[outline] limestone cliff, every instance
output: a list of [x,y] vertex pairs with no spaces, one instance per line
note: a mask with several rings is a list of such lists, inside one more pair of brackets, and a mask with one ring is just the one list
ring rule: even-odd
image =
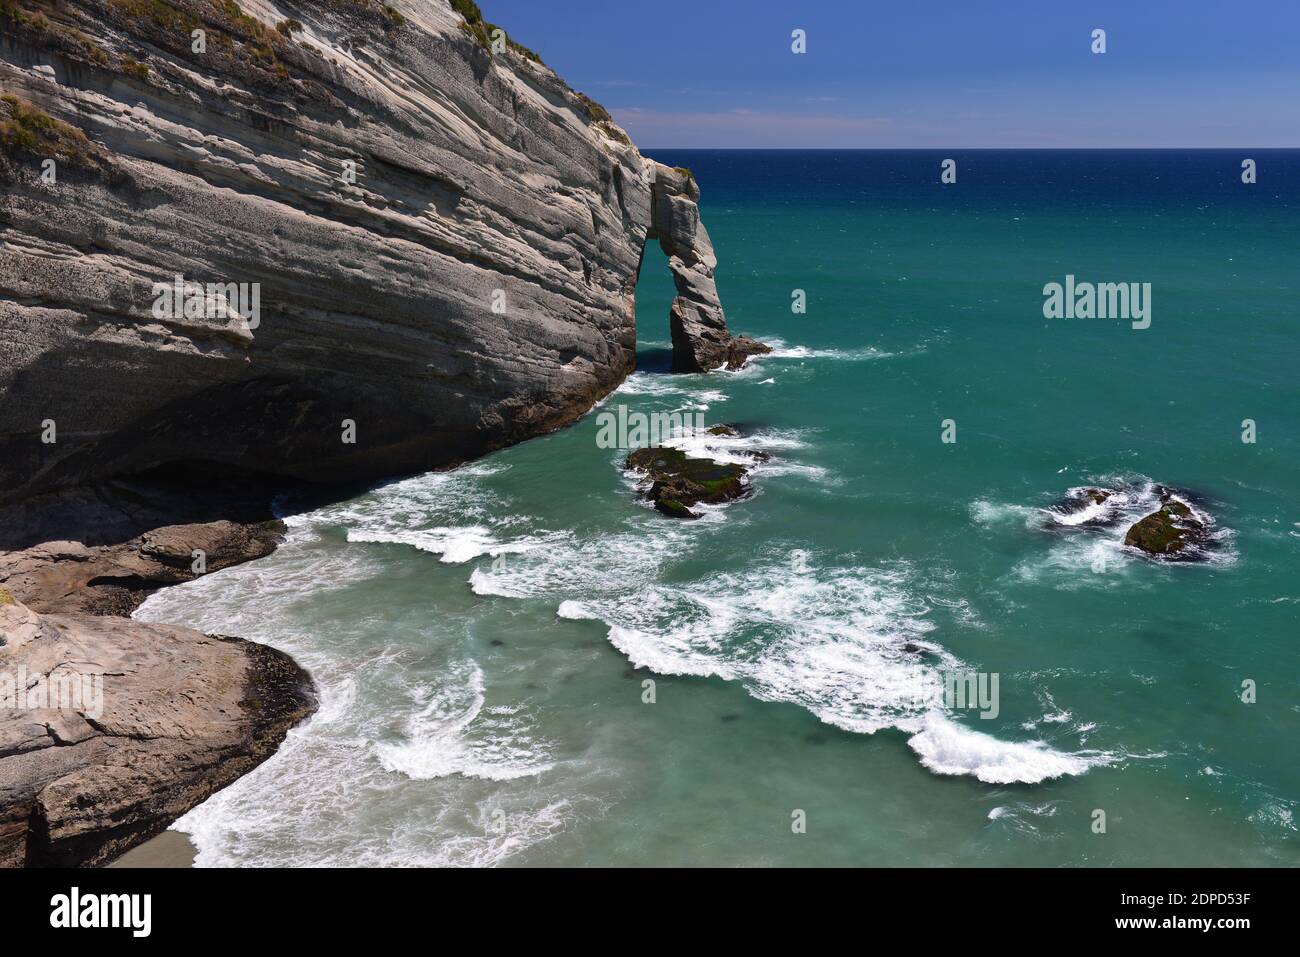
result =
[[249,470],[315,481],[364,479],[443,466],[569,423],[619,383],[635,365],[635,285],[646,239],[660,240],[680,291],[670,314],[675,370],[699,371],[742,359],[758,345],[729,335],[712,276],[717,261],[699,216],[699,190],[690,175],[645,160],[599,105],[571,89],[533,54],[483,23],[472,3],[428,0],[289,2],[285,0],[0,0],[0,384],[0,502],[174,463]]

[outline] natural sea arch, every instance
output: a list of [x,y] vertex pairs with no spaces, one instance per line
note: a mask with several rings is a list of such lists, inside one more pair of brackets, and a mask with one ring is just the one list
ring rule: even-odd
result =
[[638,368],[648,371],[665,372],[670,370],[672,345],[669,317],[671,305],[678,292],[668,265],[668,258],[661,248],[658,239],[649,238],[644,242],[635,293],[635,340]]

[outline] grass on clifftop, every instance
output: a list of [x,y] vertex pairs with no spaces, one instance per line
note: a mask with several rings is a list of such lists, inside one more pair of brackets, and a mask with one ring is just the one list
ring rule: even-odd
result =
[[[507,48],[533,62],[544,65],[544,61],[532,50],[514,41],[505,30],[485,20],[475,0],[448,0],[452,9],[464,18],[459,28],[472,37],[491,54],[492,32],[498,29],[502,30]],[[613,139],[631,147],[632,142],[603,106],[584,94],[575,92],[575,96],[581,104],[591,122]]]
[[490,53],[491,49],[491,35],[494,30],[501,29],[504,36],[507,48],[533,62],[543,64],[542,60],[536,52],[512,39],[507,30],[484,20],[480,9],[473,0],[450,0],[451,7],[463,17],[465,22],[460,25],[461,29],[476,39],[481,46]]
[[615,122],[607,110],[601,105],[583,93],[575,91],[574,95],[582,105],[592,123],[612,138],[626,145],[631,146],[632,142],[626,134]]
[[[106,0],[110,21],[123,30],[188,61],[213,70],[247,78],[255,77],[265,84],[276,85],[292,76],[291,65],[301,60],[302,49],[292,35],[303,28],[302,22],[292,18],[270,25],[247,13],[238,0]],[[334,8],[367,20],[387,33],[403,26],[406,21],[400,12],[375,0],[327,0]],[[148,74],[148,66],[124,54],[121,65],[124,72],[144,79]],[[201,29],[206,33],[207,52],[196,55],[191,47],[193,31]],[[0,0],[4,4],[15,0]]]

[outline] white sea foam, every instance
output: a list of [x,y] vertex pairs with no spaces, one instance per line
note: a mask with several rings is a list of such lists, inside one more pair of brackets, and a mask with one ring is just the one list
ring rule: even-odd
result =
[[[542,529],[492,484],[502,465],[484,464],[389,483],[360,498],[289,518],[290,540],[272,557],[155,594],[137,615],[239,634],[285,649],[312,672],[322,703],[314,719],[292,732],[274,758],[188,814],[179,825],[197,841],[200,864],[493,864],[606,810],[595,789],[556,781],[555,745],[539,736],[525,701],[494,700],[480,664],[464,654],[412,670],[428,651],[384,644],[372,618],[333,623],[325,635],[299,636],[295,606],[384,573],[376,549],[337,547],[338,529],[352,542],[395,542],[439,554],[449,562],[479,561],[468,578],[476,594],[552,599],[559,619],[602,621],[610,642],[634,664],[662,674],[712,676],[742,684],[755,698],[798,705],[837,727],[860,733],[900,728],[926,767],[939,774],[967,774],[989,782],[1035,781],[1083,771],[1113,759],[1103,752],[1062,753],[1039,741],[1004,741],[970,727],[945,710],[938,693],[937,671],[961,665],[932,639],[931,602],[959,611],[965,602],[902,564],[883,569],[817,564],[797,572],[788,549],[769,548],[750,556],[745,569],[668,583],[667,567],[688,559],[729,526],[721,522],[672,523],[647,512],[629,516],[615,532],[591,537]],[[737,439],[710,437],[699,450],[724,459],[755,447],[789,459],[810,444],[812,432],[767,430]],[[428,813],[409,813],[413,800]]]
[[[1110,489],[1100,489],[1107,497],[1099,503],[1089,494],[1095,488],[1080,486],[1068,490],[1066,494],[1068,505],[1045,508],[1040,511],[1048,522],[1067,527],[1075,527],[1114,519],[1119,512],[1132,505],[1135,497],[1123,492]],[[1135,496],[1139,498],[1155,497],[1153,492],[1146,496]]]
[[[691,456],[711,459],[718,462],[745,465],[755,476],[792,474],[802,476],[817,482],[827,482],[828,472],[824,467],[799,462],[785,453],[807,448],[809,430],[764,428],[742,436],[711,435],[707,431],[675,436],[663,442],[665,446],[677,448]],[[765,452],[771,457],[765,460],[755,460],[754,452]]]
[[[794,569],[787,552],[770,553],[743,571],[721,572],[670,586],[660,583],[659,567],[668,557],[684,557],[694,545],[690,532],[656,521],[664,536],[645,539],[629,533],[604,540],[604,549],[578,543],[528,554],[499,573],[477,568],[472,579],[476,591],[559,598],[558,616],[570,619],[597,619],[607,624],[609,641],[633,664],[661,674],[719,677],[741,683],[760,700],[798,704],[831,725],[860,734],[894,727],[913,735],[911,743],[927,767],[940,774],[968,774],[989,782],[1037,782],[1110,762],[1112,756],[1098,752],[1074,755],[1057,751],[1042,742],[1008,742],[965,726],[944,710],[941,670],[956,669],[961,663],[925,637],[934,629],[927,600],[918,599],[912,571],[905,566],[885,570],[860,567]],[[908,644],[928,651],[926,659],[903,647]],[[960,606],[959,600],[943,597],[945,605]],[[580,578],[567,570],[584,569]]]
[[596,617],[581,602],[570,600],[566,600],[560,603],[556,613],[558,617],[570,620],[591,620]]
[[408,689],[414,710],[408,714],[402,738],[395,742],[380,742],[375,748],[382,766],[418,781],[456,774],[500,781],[539,774],[551,767],[548,744],[535,738],[519,708],[511,706],[498,707],[485,714],[484,672],[476,663],[464,660],[447,668],[437,687],[424,684]]
[[1028,802],[1019,802],[1013,805],[1003,805],[992,808],[987,815],[988,820],[1004,822],[1001,826],[1010,828],[1026,835],[1035,835],[1040,830],[1034,819],[1056,817],[1061,802],[1051,801],[1040,804]]
[[816,349],[801,345],[790,345],[780,338],[768,338],[760,341],[771,348],[772,352],[752,357],[750,362],[772,359],[826,359],[848,361],[861,361],[888,358],[895,355],[872,347],[846,350],[836,349]]
[[611,394],[622,396],[638,396],[680,398],[684,397],[698,403],[718,403],[727,401],[728,397],[725,392],[704,384],[707,380],[687,375],[678,375],[662,373],[634,372]]
[[607,809],[596,786],[551,780],[552,745],[537,735],[528,709],[520,701],[494,701],[477,662],[455,655],[443,664],[427,663],[423,644],[378,644],[386,634],[365,617],[335,621],[327,631],[300,636],[294,629],[304,606],[383,574],[383,567],[367,550],[323,545],[312,523],[332,526],[365,519],[371,508],[360,500],[294,518],[287,543],[266,560],[228,569],[154,594],[135,613],[142,620],[177,622],[202,630],[239,634],[288,651],[311,673],[319,695],[319,709],[308,722],[292,730],[272,758],[185,815],[176,825],[197,844],[199,866],[470,866],[497,864]]
[[909,745],[920,757],[923,765],[937,774],[973,776],[982,781],[995,784],[1034,783],[1058,777],[1081,774],[1093,767],[1114,763],[1116,756],[1105,752],[1066,753],[1052,749],[1042,741],[1016,742],[1003,741],[959,723],[940,711],[932,711],[925,716],[924,729],[909,739]]
[[[484,486],[482,480],[505,471],[503,466],[480,463],[448,472],[425,474],[381,485],[364,496],[286,519],[306,537],[313,537],[321,527],[343,526],[348,542],[405,545],[440,556],[443,562],[460,564],[478,557],[518,554],[546,545],[569,534],[518,530],[529,522],[527,517],[515,514],[500,497]],[[447,523],[453,517],[459,524]]]

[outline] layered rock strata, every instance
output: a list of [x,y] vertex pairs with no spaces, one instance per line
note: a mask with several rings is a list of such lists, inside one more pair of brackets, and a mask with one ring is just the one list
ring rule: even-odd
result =
[[0,333],[0,502],[177,462],[200,462],[322,482],[364,479],[441,467],[569,423],[623,380],[635,362],[635,289],[645,244],[652,237],[668,252],[678,291],[670,319],[676,369],[693,372],[740,361],[758,345],[729,335],[714,282],[715,256],[699,216],[699,189],[691,175],[645,160],[607,113],[513,41],[498,43],[442,0],[293,2],[184,0],[142,4],[134,0],[2,0],[0,15]]

